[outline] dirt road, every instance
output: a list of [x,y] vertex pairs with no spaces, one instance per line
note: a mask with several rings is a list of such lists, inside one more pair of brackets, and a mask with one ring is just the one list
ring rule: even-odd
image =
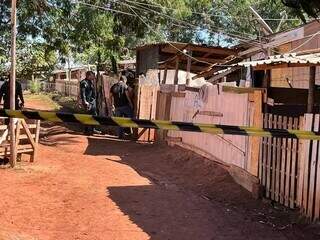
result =
[[128,239],[132,240],[155,239],[229,240],[234,239],[316,239],[315,230],[311,233],[299,226],[291,225],[290,214],[275,210],[267,204],[253,200],[247,192],[234,183],[225,169],[200,157],[177,148],[171,148],[161,145],[140,144],[132,142],[123,142],[109,136],[86,137],[75,133],[66,133],[67,129],[57,126],[50,126],[45,129],[46,137],[42,139],[39,156],[34,164],[24,163],[15,170],[0,170],[1,189],[0,208],[0,239],[14,239],[29,240],[33,239],[50,240],[71,240],[75,239],[90,240]]

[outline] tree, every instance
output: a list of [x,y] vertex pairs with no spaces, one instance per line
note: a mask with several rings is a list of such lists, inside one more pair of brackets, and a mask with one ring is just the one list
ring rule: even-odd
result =
[[[255,23],[248,6],[252,6],[265,18],[281,18],[281,12],[286,11],[289,18],[294,18],[296,13],[282,4],[281,0],[214,0],[126,0],[120,1],[102,0],[78,1],[60,0],[18,0],[18,34],[19,50],[42,62],[43,58],[34,56],[26,47],[35,48],[37,53],[50,53],[63,62],[74,59],[82,63],[93,64],[109,62],[112,57],[118,58],[130,56],[129,51],[138,45],[155,42],[172,41],[203,43],[219,45],[233,44],[240,43],[237,39],[241,38],[245,41],[257,38],[260,34],[259,24]],[[10,45],[10,1],[0,0],[0,71],[8,60]],[[301,21],[288,21],[282,25],[281,31],[298,25]],[[26,75],[26,65],[36,66],[27,59],[19,58],[18,63],[23,60],[24,67],[18,69]],[[279,21],[267,20],[271,27],[276,30]],[[35,64],[47,68],[43,64]]]
[[320,1],[316,0],[282,0],[283,4],[293,9],[298,13],[301,18],[301,19],[305,21],[305,19],[303,15],[303,11],[309,15],[309,16],[317,19],[320,14]]

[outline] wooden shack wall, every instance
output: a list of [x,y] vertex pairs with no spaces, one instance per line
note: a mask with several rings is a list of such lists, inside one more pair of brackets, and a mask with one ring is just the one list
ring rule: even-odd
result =
[[[221,91],[223,89],[217,85],[208,87],[208,99],[200,109],[198,103],[198,93],[191,91],[187,91],[183,94],[176,94],[172,96],[170,120],[175,121],[180,121],[197,123],[220,124],[239,126],[250,126],[253,121],[253,103],[249,101],[249,93],[240,94]],[[194,151],[206,156],[211,159],[218,161],[226,165],[235,165],[249,171],[248,161],[251,151],[249,141],[249,137],[225,135],[218,136],[204,133],[195,133],[185,132],[169,131],[168,136],[174,139],[181,139],[181,145]],[[199,109],[199,114],[195,115]]]
[[[273,54],[282,54],[289,53],[304,52],[312,50],[318,51],[320,47],[320,35],[314,35],[320,31],[320,22],[315,21],[300,28],[301,35],[300,39],[291,41],[287,43],[281,45],[274,50],[277,51]],[[309,87],[309,67],[297,67],[295,68],[291,68],[273,69],[271,72],[271,87],[278,87],[308,89]],[[316,84],[320,86],[320,67],[317,67],[316,78]],[[299,34],[297,33],[291,36],[292,39],[296,39],[295,35]]]

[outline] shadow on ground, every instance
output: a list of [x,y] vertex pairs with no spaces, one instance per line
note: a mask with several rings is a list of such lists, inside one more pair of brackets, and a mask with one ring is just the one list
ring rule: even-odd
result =
[[[175,239],[183,233],[188,234],[188,228],[193,228],[200,233],[202,228],[196,223],[204,224],[198,218],[186,219],[186,229],[173,229],[170,234],[166,229],[170,225],[174,227],[174,223],[184,218],[177,213],[184,212],[188,213],[188,209],[196,208],[196,205],[189,205],[181,198],[182,203],[170,202],[170,190],[182,192],[196,196],[210,204],[212,208],[221,209],[234,217],[239,223],[244,222],[251,223],[241,227],[244,231],[236,233],[248,237],[243,239],[250,239],[250,236],[255,236],[258,240],[262,235],[255,235],[256,230],[262,227],[278,233],[288,239],[319,239],[319,226],[303,225],[300,221],[296,211],[292,211],[272,202],[253,199],[250,193],[235,183],[227,170],[220,165],[180,148],[171,148],[164,145],[152,144],[142,144],[120,140],[109,137],[89,137],[85,154],[93,156],[106,156],[106,161],[114,161],[120,164],[125,164],[136,170],[141,175],[149,179],[153,184],[152,186],[126,187],[117,187],[108,189],[110,196],[123,212],[146,232],[157,237],[156,239]],[[242,238],[234,236],[229,224],[233,225],[233,221],[225,219],[224,226],[220,226],[220,232],[229,236],[225,229],[229,229],[232,238],[221,238],[224,239],[242,239]],[[157,226],[163,226],[163,231],[154,228],[152,214],[161,215],[162,211],[165,217],[161,217],[161,223]],[[216,212],[213,212],[211,222],[215,222]],[[107,156],[118,156],[117,161]],[[217,216],[225,218],[224,212]],[[189,239],[212,239],[199,237]],[[162,199],[160,204],[156,199]],[[185,204],[181,209],[179,204]],[[255,229],[250,229],[250,226],[255,226]],[[267,237],[263,239],[275,239]]]

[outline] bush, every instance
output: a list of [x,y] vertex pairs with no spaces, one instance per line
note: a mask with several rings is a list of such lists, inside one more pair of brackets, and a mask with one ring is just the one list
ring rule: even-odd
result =
[[39,81],[32,81],[31,80],[30,85],[29,89],[30,87],[30,92],[33,94],[39,94],[41,87],[41,85]]

